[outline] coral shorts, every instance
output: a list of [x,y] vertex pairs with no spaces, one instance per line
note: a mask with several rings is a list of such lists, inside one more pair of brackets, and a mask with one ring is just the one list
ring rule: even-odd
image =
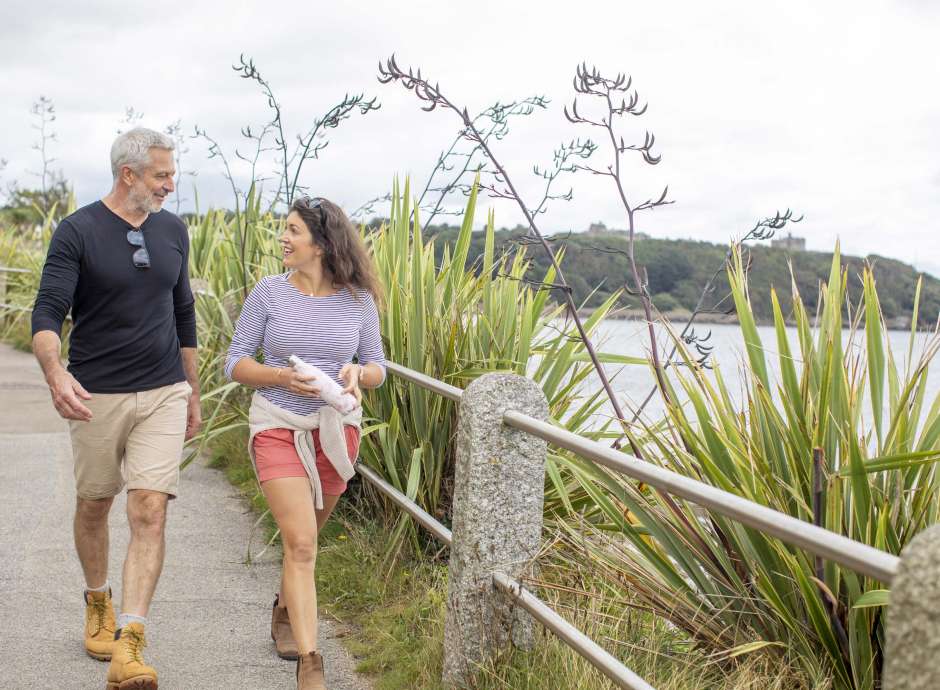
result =
[[[308,477],[305,469],[294,445],[293,430],[279,428],[262,431],[253,437],[253,446],[259,482],[263,482],[273,479],[291,477]],[[347,482],[342,479],[324,453],[319,441],[319,430],[313,430],[313,440],[317,470],[324,495],[337,496],[343,494],[347,487]],[[349,457],[354,464],[357,458],[360,442],[360,433],[357,427],[345,424],[344,429]]]

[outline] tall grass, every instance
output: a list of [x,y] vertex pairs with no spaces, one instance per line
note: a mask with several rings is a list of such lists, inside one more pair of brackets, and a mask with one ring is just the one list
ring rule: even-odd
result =
[[[31,343],[30,312],[38,286],[46,248],[55,226],[55,207],[40,225],[28,227],[0,227],[0,266],[19,269],[26,272],[0,272],[0,325],[0,340],[8,342],[21,349],[29,349]],[[67,348],[68,322],[63,330],[63,353]],[[67,212],[74,210],[74,197],[70,197],[72,203]]]

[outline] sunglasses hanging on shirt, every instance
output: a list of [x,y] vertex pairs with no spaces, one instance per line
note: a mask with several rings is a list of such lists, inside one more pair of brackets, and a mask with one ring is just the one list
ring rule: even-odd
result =
[[132,229],[127,232],[127,240],[130,244],[139,248],[133,253],[132,258],[133,263],[136,268],[148,268],[151,266],[150,261],[150,256],[145,243],[143,232],[138,229]]

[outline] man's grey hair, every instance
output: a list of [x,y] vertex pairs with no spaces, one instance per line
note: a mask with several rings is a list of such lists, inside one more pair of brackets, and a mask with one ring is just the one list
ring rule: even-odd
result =
[[150,163],[149,151],[152,147],[171,151],[175,150],[175,141],[167,135],[147,128],[137,127],[119,135],[112,145],[110,157],[113,178],[117,179],[123,166],[127,166],[136,172],[140,172]]

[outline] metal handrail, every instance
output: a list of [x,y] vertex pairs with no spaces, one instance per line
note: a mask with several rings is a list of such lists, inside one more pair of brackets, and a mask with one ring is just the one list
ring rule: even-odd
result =
[[460,401],[464,390],[433,378],[422,373],[403,366],[393,362],[386,362],[386,366],[387,370],[419,386],[437,393],[453,401]]
[[355,467],[356,471],[369,481],[386,496],[417,520],[441,541],[450,546],[452,542],[452,532],[421,508],[417,504],[384,480],[373,470],[362,463],[356,463]]
[[562,617],[550,607],[533,594],[524,588],[522,584],[504,573],[498,572],[492,575],[493,583],[503,591],[573,649],[609,678],[617,683],[619,687],[629,690],[655,690],[645,680],[626,667],[618,660]]
[[[4,309],[12,311],[16,311],[32,313],[35,310],[31,307],[27,307],[6,303],[0,303],[0,310]],[[72,316],[70,312],[66,314],[65,319],[67,321],[72,321]]]
[[665,469],[523,414],[511,411],[505,413],[503,420],[506,424],[548,441],[608,468],[703,506],[825,558],[885,583],[890,583],[897,573],[900,561],[898,557],[791,516],[701,482]]
[[14,311],[32,312],[34,310],[30,307],[26,307],[5,303],[0,302],[0,309],[6,309]]
[[[589,460],[715,511],[803,549],[885,583],[890,583],[897,573],[900,561],[898,557],[697,480],[679,474],[521,413],[509,411],[504,414],[503,423],[567,449]],[[416,384],[459,402],[463,390],[395,363],[387,363],[387,370]]]

